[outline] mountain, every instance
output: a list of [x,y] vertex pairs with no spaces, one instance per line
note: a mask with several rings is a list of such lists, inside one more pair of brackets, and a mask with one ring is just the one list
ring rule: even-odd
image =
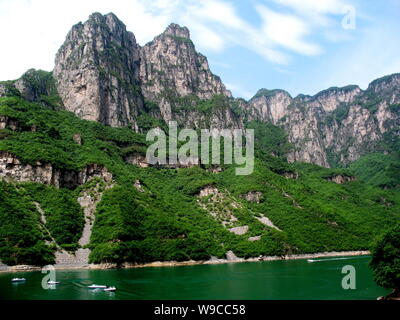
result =
[[[204,56],[196,52],[187,28],[172,24],[159,36],[142,48],[138,45],[133,34],[127,31],[125,26],[114,14],[102,15],[94,12],[87,22],[75,25],[69,33],[63,45],[57,53],[54,72],[58,90],[66,109],[73,112],[83,119],[98,121],[110,126],[125,126],[129,125],[137,131],[141,123],[146,120],[148,115],[165,121],[174,120],[197,127],[203,122],[218,127],[235,122],[228,103],[222,99],[231,97],[231,93],[227,91],[219,78],[211,73],[207,60]],[[216,110],[210,115],[195,109],[198,101],[210,99],[217,95],[222,95],[220,110]]]
[[[300,95],[293,98],[287,91],[260,89],[250,101],[233,97],[219,78],[211,72],[205,57],[196,51],[187,28],[172,24],[160,35],[144,46],[137,44],[135,37],[115,15],[94,13],[87,22],[74,25],[57,54],[53,72],[29,69],[19,80],[0,82],[0,260],[7,264],[44,264],[131,263],[171,260],[177,261],[293,254],[314,252],[368,249],[374,238],[399,221],[400,195],[400,119],[400,74],[395,74],[373,81],[366,90],[353,86],[327,89],[313,96]],[[255,169],[250,176],[237,176],[233,165],[164,166],[147,164],[145,156],[149,144],[144,137],[148,129],[156,127],[165,128],[169,120],[176,120],[180,128],[250,128],[255,130]]]
[[130,125],[137,129],[136,119],[139,113],[143,108],[143,98],[140,91],[140,79],[139,75],[140,61],[140,49],[132,32],[126,31],[126,27],[113,13],[105,16],[96,13],[91,15],[86,23],[77,23],[68,34],[65,42],[59,50],[56,56],[54,76],[59,94],[66,109],[73,112],[83,119],[97,121],[113,126],[125,126]]
[[398,107],[400,100],[400,74],[396,74],[373,81],[365,92],[356,86],[349,86],[341,88],[331,88],[323,91],[313,96],[299,96],[293,99],[287,92],[280,90],[261,90],[251,99],[246,107],[249,115],[249,119],[270,122],[283,128],[288,134],[289,141],[294,144],[295,148],[288,156],[288,160],[292,162],[297,161],[314,163],[326,167],[342,165],[346,165],[371,152],[394,152],[393,147],[390,142],[393,139],[398,139],[400,132],[400,112]]
[[[74,25],[57,54],[53,73],[55,86],[66,110],[72,111],[82,119],[98,121],[104,124],[116,127],[129,126],[137,132],[143,132],[153,127],[161,126],[171,120],[176,120],[181,127],[198,128],[244,128],[246,121],[257,121],[271,123],[284,129],[294,147],[286,156],[290,162],[308,162],[327,167],[345,166],[372,152],[391,153],[395,150],[393,142],[399,140],[400,73],[374,80],[365,91],[354,85],[339,88],[335,87],[324,90],[314,96],[299,95],[293,99],[287,91],[262,89],[249,101],[233,98],[220,79],[211,72],[206,57],[196,51],[188,29],[175,24],[170,24],[164,32],[142,47],[137,44],[134,36],[114,14],[102,15],[94,12],[86,23]],[[21,87],[23,80],[18,80],[13,88],[32,100],[36,93],[29,93],[29,86]],[[8,89],[0,85],[0,95],[5,94]],[[43,86],[32,90],[41,91],[46,94]]]

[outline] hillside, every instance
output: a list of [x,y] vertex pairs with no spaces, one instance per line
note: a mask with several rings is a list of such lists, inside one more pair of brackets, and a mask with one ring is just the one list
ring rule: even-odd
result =
[[[257,156],[254,173],[249,176],[236,176],[233,166],[223,166],[219,169],[202,167],[182,168],[142,167],[130,163],[133,155],[143,155],[146,144],[143,135],[126,128],[111,128],[96,122],[81,120],[70,112],[57,110],[47,105],[29,102],[19,97],[0,98],[0,114],[5,124],[1,130],[0,150],[2,154],[1,171],[1,195],[0,260],[7,264],[42,264],[54,262],[54,253],[62,248],[70,252],[77,250],[84,223],[83,210],[76,201],[88,189],[93,197],[103,194],[97,204],[90,245],[90,262],[147,262],[161,260],[206,260],[213,256],[221,258],[231,249],[238,257],[255,257],[261,255],[366,249],[380,231],[399,220],[400,195],[398,190],[384,190],[354,179],[346,169],[328,169],[309,164],[288,164],[283,157],[269,156],[270,147],[276,150],[285,145],[285,135],[272,125],[253,124],[257,131],[274,133],[275,140],[257,140]],[[45,215],[45,224],[34,203],[38,203]]]
[[[354,85],[326,89],[314,96],[299,95],[293,98],[287,91],[260,89],[250,101],[233,97],[220,78],[212,73],[205,56],[196,51],[187,28],[172,23],[161,35],[142,47],[136,41],[135,37],[115,15],[94,13],[87,21],[73,26],[57,54],[53,72],[30,69],[18,80],[0,82],[0,261],[8,265],[23,264],[43,265],[48,263],[84,265],[90,262],[135,262],[203,260],[227,257],[249,257],[368,249],[376,237],[392,225],[400,221],[400,74],[394,74],[373,81],[365,91]],[[150,165],[146,159],[146,133],[153,128],[165,129],[170,120],[177,121],[179,129],[246,128],[255,130],[255,169],[251,175],[237,176],[233,165]]]

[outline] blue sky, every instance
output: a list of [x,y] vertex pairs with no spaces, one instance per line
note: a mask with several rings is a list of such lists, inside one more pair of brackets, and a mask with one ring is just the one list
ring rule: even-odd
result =
[[251,98],[259,88],[284,89],[294,96],[300,93],[314,94],[331,86],[343,86],[349,84],[359,84],[364,90],[369,82],[383,75],[400,72],[400,0],[222,0],[68,0],[0,0],[0,38],[3,44],[0,53],[0,80],[16,79],[30,67],[49,70],[53,68],[55,54],[72,25],[80,21],[85,21],[90,13],[97,11],[103,13],[114,12],[135,35],[142,46],[164,30],[171,21],[188,27],[197,49],[208,57],[211,70],[219,76],[236,97]]

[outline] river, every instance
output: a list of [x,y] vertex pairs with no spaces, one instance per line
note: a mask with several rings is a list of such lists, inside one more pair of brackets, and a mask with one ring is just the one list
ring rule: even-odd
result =
[[[304,299],[310,300],[319,299],[339,299],[343,300],[360,299],[375,299],[390,292],[377,286],[373,281],[372,272],[368,266],[370,256],[358,256],[354,257],[312,259],[317,261],[311,263],[306,260],[287,260],[209,265],[201,265],[170,267],[157,267],[107,270],[56,270],[56,280],[61,282],[52,289],[43,289],[41,283],[45,275],[40,272],[0,273],[0,299],[38,299],[43,300],[62,299],[106,300],[147,299],[165,300],[186,299],[230,299],[283,300]],[[341,269],[346,265],[354,266],[356,273],[356,289],[343,290],[341,282],[344,276]],[[91,290],[86,287],[92,284],[99,284],[117,287],[117,292],[105,292],[101,290]],[[25,277],[27,282],[15,284],[10,282],[13,277]]]

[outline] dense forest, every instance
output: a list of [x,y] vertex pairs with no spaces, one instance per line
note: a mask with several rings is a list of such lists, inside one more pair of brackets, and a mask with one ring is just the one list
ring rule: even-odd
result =
[[[79,248],[78,242],[84,226],[84,212],[76,200],[95,183],[103,186],[103,195],[96,209],[92,235],[88,246],[91,250],[90,262],[131,262],[206,260],[212,256],[223,258],[230,249],[239,257],[256,257],[262,255],[283,255],[288,254],[369,249],[375,239],[390,226],[400,221],[399,162],[398,155],[371,154],[344,168],[329,169],[306,163],[287,163],[285,156],[291,147],[283,130],[268,123],[249,122],[246,127],[255,129],[256,143],[256,156],[254,173],[248,176],[236,176],[234,165],[221,165],[217,172],[210,166],[201,165],[188,168],[173,168],[154,166],[143,168],[125,161],[129,155],[145,155],[147,144],[144,133],[136,133],[128,128],[112,128],[99,123],[80,119],[72,113],[60,109],[59,100],[53,96],[43,96],[38,102],[30,102],[11,92],[8,97],[0,98],[0,116],[13,121],[14,127],[0,129],[0,152],[8,152],[25,164],[49,163],[60,172],[78,172],[93,163],[103,166],[112,174],[113,180],[109,182],[100,179],[88,181],[78,186],[57,187],[33,182],[0,181],[0,260],[8,265],[21,264],[43,265],[54,262],[55,243],[69,252]],[[236,234],[228,229],[247,225],[245,234]],[[212,188],[214,195],[198,196],[203,188]],[[46,220],[44,224],[35,203],[42,207]],[[340,184],[334,181],[337,176],[348,177]],[[263,223],[262,217],[267,217],[274,226]],[[78,133],[81,140],[78,144],[74,138]],[[256,201],[246,195],[257,195]]]

